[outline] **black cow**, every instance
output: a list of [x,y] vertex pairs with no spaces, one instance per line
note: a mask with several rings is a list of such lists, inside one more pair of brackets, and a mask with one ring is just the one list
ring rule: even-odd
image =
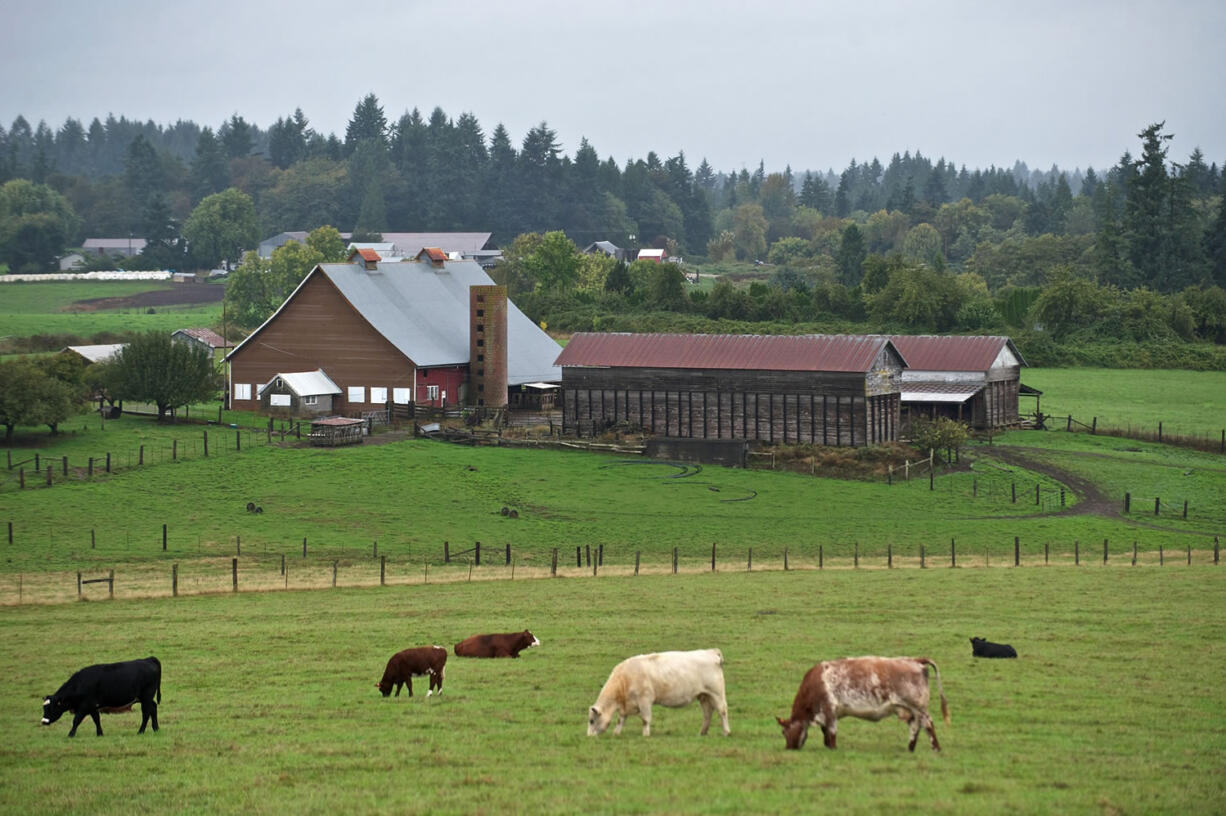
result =
[[982,638],[972,637],[970,641],[972,645],[973,657],[998,658],[1017,658],[1017,653],[1011,645],[992,643]]
[[76,672],[53,694],[44,699],[42,725],[49,725],[55,722],[67,711],[75,712],[69,737],[74,737],[80,723],[88,716],[94,720],[98,737],[102,735],[99,713],[117,713],[131,710],[131,705],[140,702],[142,710],[142,722],[138,733],[143,733],[150,720],[154,731],[158,731],[157,706],[160,701],[161,664],[152,656],[145,659],[89,666]]

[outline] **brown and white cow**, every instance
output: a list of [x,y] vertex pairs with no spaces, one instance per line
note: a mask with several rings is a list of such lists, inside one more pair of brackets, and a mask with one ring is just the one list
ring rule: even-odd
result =
[[707,734],[713,712],[719,712],[725,737],[730,733],[722,668],[723,657],[719,648],[693,651],[675,651],[640,655],[628,658],[615,666],[588,714],[588,736],[596,736],[604,732],[616,716],[615,735],[620,734],[627,716],[638,713],[643,722],[643,736],[650,736],[653,704],[677,708],[685,706],[698,699],[703,711],[702,735]]
[[528,648],[539,646],[541,642],[527,629],[517,633],[488,634],[474,635],[454,645],[454,651],[457,656],[466,657],[491,658],[506,657],[517,658],[520,652]]
[[447,654],[444,648],[437,646],[416,647],[395,653],[389,660],[382,678],[376,685],[384,697],[389,696],[394,686],[396,696],[399,696],[402,684],[407,688],[408,696],[413,696],[411,679],[415,676],[419,677],[424,676],[428,677],[429,686],[427,698],[436,691],[441,695]]
[[894,713],[910,725],[909,751],[914,751],[921,725],[927,730],[934,751],[940,750],[932,720],[928,713],[929,695],[927,667],[931,666],[936,677],[944,720],[948,723],[950,718],[937,664],[927,658],[890,658],[870,656],[820,662],[807,672],[795,697],[790,718],[777,720],[783,731],[788,749],[800,749],[805,742],[810,725],[816,723],[822,728],[826,747],[836,749],[837,722],[840,715],[878,721]]

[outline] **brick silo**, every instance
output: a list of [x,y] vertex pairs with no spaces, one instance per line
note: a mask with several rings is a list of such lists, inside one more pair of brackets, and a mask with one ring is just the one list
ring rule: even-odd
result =
[[475,406],[493,408],[506,408],[508,399],[507,368],[507,328],[508,306],[506,287],[493,285],[475,285],[470,287],[470,316],[469,403]]

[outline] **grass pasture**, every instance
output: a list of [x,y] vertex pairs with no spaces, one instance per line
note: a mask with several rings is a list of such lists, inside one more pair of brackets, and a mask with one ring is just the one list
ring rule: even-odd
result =
[[[1218,813],[1226,806],[1226,695],[1219,681],[1226,650],[1219,632],[1224,573],[1205,565],[1181,570],[1074,569],[781,572],[526,581],[258,594],[5,608],[1,666],[10,692],[0,697],[7,737],[0,751],[0,809],[6,812],[435,813],[655,812],[754,813],[806,812],[817,806],[841,812]],[[842,720],[838,752],[813,740],[800,752],[786,752],[773,717],[786,714],[803,672],[816,660],[865,653],[924,655],[938,661],[953,723],[936,722],[944,752],[908,751],[902,723]],[[631,719],[621,737],[587,738],[584,714],[614,663],[641,651],[710,646],[724,651],[732,737],[698,737],[699,709],[656,709],[651,739]],[[84,663],[157,654],[164,668],[161,732],[136,735],[137,713],[104,717],[105,736],[97,739],[88,720],[72,741],[65,721],[39,728],[40,700]],[[412,645],[453,642],[476,631],[513,631],[527,626],[543,641],[516,661],[449,660],[443,694],[383,699],[373,687],[392,651]],[[1022,656],[1016,661],[974,661],[966,638],[976,634],[1010,641]]]
[[[1022,382],[1044,392],[1040,403],[1044,413],[1051,417],[1050,426],[1063,428],[1065,417],[1071,415],[1075,420],[1088,424],[1097,416],[1098,426],[1156,432],[1161,421],[1164,433],[1208,437],[1216,442],[1226,424],[1223,399],[1226,394],[1226,371],[1127,370],[1086,368],[1037,368],[1022,370]],[[1033,399],[1022,399],[1021,406],[1023,412],[1033,411]]]
[[[0,339],[30,337],[36,335],[66,334],[86,338],[102,332],[118,333],[136,331],[171,331],[192,326],[211,326],[221,322],[222,305],[218,302],[201,305],[180,304],[151,307],[111,307],[83,310],[73,306],[81,301],[102,298],[125,298],[147,292],[180,291],[191,285],[154,281],[61,281],[32,283],[25,282],[0,285]],[[194,284],[202,286],[218,284]]]

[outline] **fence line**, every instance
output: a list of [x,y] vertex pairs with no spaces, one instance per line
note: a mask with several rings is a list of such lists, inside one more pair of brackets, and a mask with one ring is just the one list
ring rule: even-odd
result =
[[[1164,421],[1158,421],[1156,428],[1133,427],[1130,423],[1125,427],[1100,425],[1095,415],[1088,424],[1069,415],[1065,419],[1065,430],[1071,432],[1086,432],[1096,435],[1102,435],[1175,445],[1199,450],[1226,454],[1226,429],[1210,432],[1206,432],[1202,435],[1190,434],[1176,434],[1164,429]],[[1045,417],[1056,423],[1060,422],[1058,417]]]
[[622,558],[606,560],[603,545],[578,551],[574,567],[559,557],[559,549],[514,554],[505,565],[501,559],[478,566],[472,558],[452,556],[451,564],[441,564],[429,558],[398,558],[371,554],[338,556],[334,551],[304,558],[284,553],[127,561],[78,569],[0,575],[0,605],[49,604],[122,598],[155,598],[205,594],[417,585],[497,580],[620,577],[702,573],[852,570],[1069,567],[1073,568],[1219,565],[1220,557],[1218,537],[1196,549],[1190,544],[1172,551],[1160,544],[1156,551],[1139,549],[1137,542],[1083,542],[1053,549],[1050,541],[1024,543],[1016,536],[1008,548],[972,546],[951,539],[946,553],[939,543],[902,548],[888,543],[881,549],[862,547],[859,542],[842,543],[845,552],[834,556],[819,544],[814,552],[791,546],[768,551],[761,547],[732,548],[721,544],[649,553],[645,559],[641,550],[622,549]]

